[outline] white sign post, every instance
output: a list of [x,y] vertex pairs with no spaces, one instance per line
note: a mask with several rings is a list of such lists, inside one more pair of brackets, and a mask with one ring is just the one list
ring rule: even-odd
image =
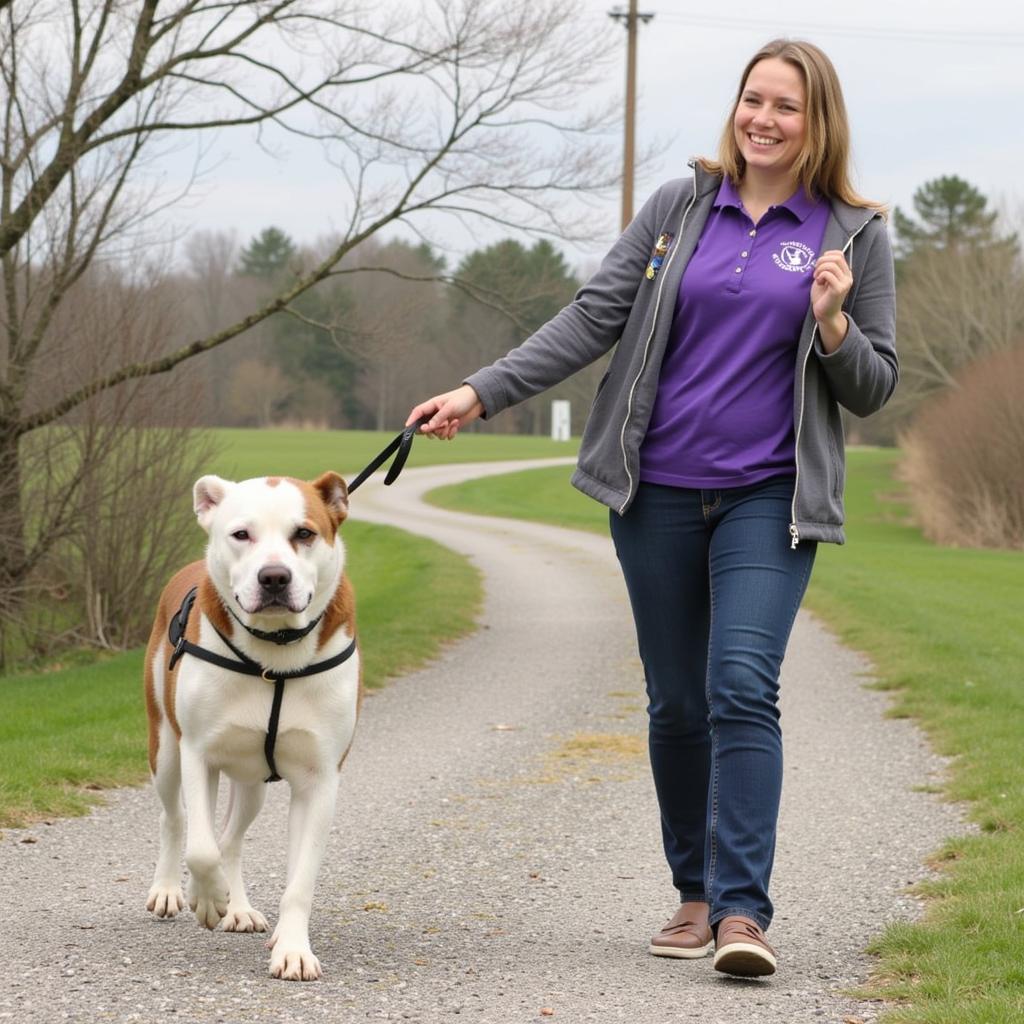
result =
[[571,425],[571,406],[569,400],[554,400],[551,404],[551,439],[557,441],[569,441]]

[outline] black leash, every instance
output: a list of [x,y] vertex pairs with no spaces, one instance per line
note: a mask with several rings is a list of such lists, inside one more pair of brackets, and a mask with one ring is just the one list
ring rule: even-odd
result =
[[271,774],[264,782],[280,781],[274,758],[275,748],[285,683],[290,679],[310,676],[326,671],[343,663],[355,652],[357,644],[355,639],[339,654],[301,669],[283,673],[267,669],[241,651],[214,626],[215,632],[238,660],[228,658],[194,644],[185,638],[186,625],[197,594],[197,588],[192,588],[185,597],[177,613],[172,617],[167,636],[174,649],[168,664],[168,670],[173,670],[180,659],[187,654],[232,672],[262,678],[275,686],[271,711],[264,748],[266,758]]
[[375,472],[393,453],[398,452],[385,477],[384,484],[389,487],[397,478],[404,467],[412,446],[413,441],[421,426],[433,418],[428,414],[407,427],[389,443],[389,444],[366,468],[361,471],[347,488],[350,494]]

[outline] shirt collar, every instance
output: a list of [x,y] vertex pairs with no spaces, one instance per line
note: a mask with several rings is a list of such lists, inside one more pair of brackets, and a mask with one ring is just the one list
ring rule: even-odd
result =
[[[802,223],[809,217],[819,205],[820,199],[809,197],[801,185],[789,198],[782,203],[776,205],[783,207]],[[729,178],[724,176],[713,204],[715,208],[730,206],[745,212],[738,193]]]

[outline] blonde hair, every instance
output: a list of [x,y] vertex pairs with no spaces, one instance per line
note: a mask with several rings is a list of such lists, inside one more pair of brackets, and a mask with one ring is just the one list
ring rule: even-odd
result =
[[721,136],[717,162],[702,156],[697,160],[708,173],[728,176],[735,186],[742,180],[746,164],[735,137],[734,120],[748,77],[755,65],[766,59],[780,59],[795,67],[802,77],[805,93],[805,141],[794,167],[799,181],[808,194],[817,193],[827,198],[835,198],[853,206],[885,211],[885,205],[864,198],[855,191],[850,180],[850,132],[842,90],[833,64],[820,48],[803,40],[776,39],[766,44],[752,57],[741,76],[739,88]]

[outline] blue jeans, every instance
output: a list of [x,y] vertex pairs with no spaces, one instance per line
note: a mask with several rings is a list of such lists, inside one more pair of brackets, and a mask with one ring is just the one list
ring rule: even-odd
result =
[[630,596],[648,693],[650,757],[661,815],[665,853],[682,900],[708,901],[713,925],[729,914],[743,914],[767,929],[774,909],[768,895],[782,782],[782,743],[778,708],[779,674],[789,635],[813,566],[816,544],[804,541],[791,550],[789,532],[794,478],[776,477],[750,486],[717,490],[696,490],[641,483],[636,498],[623,517],[611,513],[611,532]]

